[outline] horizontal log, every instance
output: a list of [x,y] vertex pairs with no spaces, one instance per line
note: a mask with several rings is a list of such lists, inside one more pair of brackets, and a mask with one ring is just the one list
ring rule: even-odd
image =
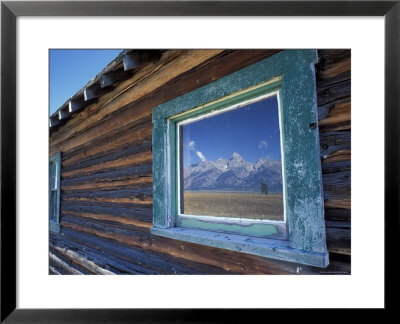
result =
[[352,70],[351,69],[351,59],[352,58],[348,57],[340,61],[335,62],[335,63],[330,65],[326,65],[322,68],[319,68],[316,74],[317,80],[324,79],[331,79],[345,73],[347,73]]
[[152,164],[147,164],[149,165],[144,165],[128,167],[127,168],[110,171],[101,172],[89,175],[81,176],[76,177],[68,179],[61,179],[61,186],[67,186],[71,185],[84,184],[96,182],[110,181],[119,180],[124,180],[136,178],[138,176],[150,176],[152,173]]
[[151,116],[145,116],[147,117],[134,121],[133,123],[129,123],[123,127],[108,131],[104,134],[100,135],[95,139],[91,141],[88,141],[79,146],[65,152],[63,152],[63,166],[66,166],[74,164],[115,152],[126,145],[139,145],[147,141],[151,141],[152,129]]
[[341,83],[347,81],[349,81],[351,78],[351,72],[350,70],[337,75],[335,75],[333,76],[328,78],[320,79],[317,78],[316,83],[318,89],[330,86]]
[[319,60],[318,67],[320,69],[325,69],[342,61],[351,57],[351,49],[319,49],[318,52],[318,56]]
[[117,190],[88,190],[74,191],[68,192],[63,194],[63,198],[77,197],[98,198],[102,197],[123,198],[128,197],[142,199],[151,198],[153,192],[152,187],[144,187],[142,188],[123,189]]
[[54,267],[55,266],[50,265],[49,266],[49,275],[60,275],[63,274]]
[[341,101],[332,103],[318,108],[319,127],[322,127],[346,122],[351,121],[351,103],[348,99]]
[[349,228],[341,228],[333,227],[335,228],[327,227],[326,229],[327,243],[328,251],[341,254],[351,255],[351,232]]
[[114,222],[129,225],[133,225],[137,227],[144,228],[149,228],[153,227],[151,222],[146,222],[138,220],[133,216],[135,215],[129,216],[117,216],[113,214],[100,214],[78,211],[80,212],[72,211],[62,212],[62,218],[64,218],[68,216],[78,216],[84,218],[89,218],[94,220]]
[[[65,251],[69,251],[71,250],[76,251],[80,254],[84,255],[88,259],[95,260],[96,264],[106,271],[111,272],[114,274],[157,274],[159,273],[135,264],[129,263],[123,260],[112,255],[110,255],[99,249],[94,249],[86,244],[78,244],[74,241],[63,235],[58,237],[57,240],[52,242],[53,246],[55,246]],[[99,273],[102,274],[111,274],[109,273]]]
[[107,181],[94,183],[90,183],[78,185],[65,186],[61,186],[61,191],[77,190],[94,189],[98,190],[119,189],[123,189],[127,187],[131,188],[135,188],[148,186],[152,186],[152,176],[139,176],[136,178],[125,180],[112,180],[108,182]]
[[150,214],[151,212],[152,206],[140,205],[128,204],[122,203],[118,203],[96,202],[78,202],[80,203],[70,201],[62,200],[61,201],[61,208],[64,206],[84,206],[96,208],[97,207],[102,207],[123,208],[128,208],[133,209],[131,208],[136,208],[140,210],[147,210]]
[[325,220],[328,221],[345,221],[350,222],[351,218],[351,211],[350,209],[336,208],[327,208],[325,205]]
[[95,191],[91,190],[73,191],[67,192],[62,195],[62,201],[74,201],[78,202],[82,201],[91,202],[95,202],[122,203],[128,205],[147,206],[151,206],[153,202],[152,197],[152,190],[148,191],[147,188],[143,188],[129,189],[123,188],[125,189],[113,190],[99,190]]
[[74,205],[68,205],[62,204],[61,209],[61,214],[70,214],[71,212],[75,212],[75,214],[86,214],[84,213],[95,214],[112,219],[114,217],[122,218],[127,219],[131,219],[131,223],[137,222],[144,223],[152,223],[152,208],[143,208],[133,207],[129,208],[125,207],[94,206],[89,206],[77,203]]
[[132,75],[132,71],[126,71],[122,68],[121,68],[103,74],[100,79],[100,83],[102,88],[110,87],[115,84],[128,79],[133,76]]
[[61,176],[65,179],[73,178],[78,176],[87,175],[100,172],[116,170],[137,165],[144,165],[148,164],[152,162],[152,151],[145,151],[132,154],[115,160],[109,161],[100,162],[96,164],[86,167],[73,170],[72,171],[62,172]]
[[340,162],[350,161],[351,159],[351,150],[339,150],[323,158],[323,162],[329,163]]
[[52,275],[68,275],[69,273],[64,270],[65,269],[60,268],[54,264],[49,264],[49,274]]
[[351,182],[351,171],[343,171],[332,173],[328,173],[322,174],[324,193],[327,193],[328,191],[337,192],[346,192],[350,194]]
[[[80,272],[83,274],[93,274],[93,272],[91,272],[85,268],[78,264],[74,262],[74,261],[62,254],[57,251],[56,251],[49,246],[49,251],[66,263],[71,267]],[[60,233],[51,233],[49,238],[49,242],[52,243],[53,243],[60,237]]]
[[324,206],[327,208],[336,208],[351,209],[351,199],[349,198],[343,198],[335,196],[334,197],[330,197],[327,195],[325,196],[324,194]]
[[344,208],[351,209],[351,171],[341,171],[339,172],[331,173],[322,175],[323,185],[324,201],[325,207],[330,208]]
[[85,202],[93,202],[98,203],[96,202],[116,203],[120,203],[136,205],[151,206],[153,202],[151,198],[147,198],[143,199],[131,197],[125,198],[100,197],[89,198],[87,197],[67,197],[69,198],[64,198],[64,201]]
[[108,254],[117,257],[130,263],[137,264],[147,268],[158,272],[162,274],[202,274],[206,273],[219,274],[227,274],[231,273],[222,269],[205,265],[198,263],[171,257],[167,255],[149,251],[147,251],[131,245],[127,245],[104,238],[99,238],[93,235],[83,233],[67,229],[65,229],[64,233],[67,238],[73,240],[79,244],[83,244],[92,248],[103,251]]
[[64,175],[71,171],[88,168],[97,164],[101,164],[110,162],[126,157],[128,157],[134,154],[141,153],[147,151],[151,152],[152,144],[151,140],[145,142],[138,145],[136,144],[121,148],[121,149],[115,152],[107,154],[97,157],[93,157],[90,159],[85,159],[84,161],[68,166],[64,166],[62,170]]
[[351,94],[351,81],[349,80],[347,81],[346,81],[331,85],[325,87],[317,88],[317,104],[318,106],[322,106],[327,104],[331,102],[338,101],[343,99],[350,98]]
[[351,169],[351,161],[345,161],[341,162],[334,162],[328,163],[330,162],[324,162],[321,164],[322,168],[322,173],[325,174],[338,172],[343,171],[350,171]]

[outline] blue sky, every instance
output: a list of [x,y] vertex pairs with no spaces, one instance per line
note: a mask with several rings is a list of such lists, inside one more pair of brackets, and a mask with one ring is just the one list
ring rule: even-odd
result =
[[183,126],[183,153],[184,167],[200,162],[200,159],[206,159],[210,161],[214,161],[221,157],[229,160],[234,152],[238,152],[246,161],[253,163],[257,161],[260,157],[270,157],[277,160],[281,160],[280,135],[277,97],[273,96],[237,109],[233,110],[191,123]]
[[94,77],[116,57],[121,51],[121,49],[105,50],[89,49],[51,49],[49,52],[50,81],[49,79],[50,90],[50,115],[54,113],[57,109]]

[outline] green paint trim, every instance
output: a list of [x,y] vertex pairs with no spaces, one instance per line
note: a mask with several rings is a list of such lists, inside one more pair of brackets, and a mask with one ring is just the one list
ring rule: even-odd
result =
[[269,224],[262,224],[256,223],[244,226],[244,225],[233,224],[212,222],[195,219],[184,218],[180,217],[179,220],[179,226],[184,227],[191,228],[204,229],[213,231],[217,231],[230,232],[253,236],[264,237],[270,236],[278,233],[276,226]]

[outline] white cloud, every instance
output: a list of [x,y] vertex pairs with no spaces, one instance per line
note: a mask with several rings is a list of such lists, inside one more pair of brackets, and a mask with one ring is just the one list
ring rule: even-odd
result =
[[188,144],[188,148],[191,150],[195,150],[196,145],[195,141],[190,141]]
[[264,141],[260,141],[259,145],[258,143],[258,148],[261,149],[265,148],[265,150],[268,146],[268,145],[267,141],[263,140]]
[[196,152],[197,155],[201,161],[205,161],[206,159],[202,153],[203,152],[197,151]]

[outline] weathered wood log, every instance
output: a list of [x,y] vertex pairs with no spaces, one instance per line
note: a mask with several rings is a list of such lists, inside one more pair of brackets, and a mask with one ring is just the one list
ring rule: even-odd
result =
[[107,271],[117,274],[158,274],[158,272],[146,268],[139,265],[129,263],[115,256],[106,254],[104,251],[98,249],[94,249],[86,244],[79,245],[75,242],[64,236],[58,237],[57,241],[52,241],[53,245],[64,249],[64,251],[73,250],[85,250],[85,257],[91,260],[95,260],[98,265]]
[[[339,75],[343,75],[343,77],[346,72],[347,76],[346,74],[347,79],[350,79],[348,73],[351,69],[351,59],[352,58],[348,57],[342,60],[335,63],[336,64],[328,65],[326,64],[323,68],[319,68],[317,71],[316,76],[318,81],[322,79],[331,79],[331,80]],[[324,85],[328,84],[326,81]]]
[[96,274],[103,274],[101,275],[110,274],[116,274],[106,269],[105,269],[94,262],[88,259],[84,256],[79,253],[59,246],[53,245],[50,242],[50,246],[55,250],[64,255],[69,257],[74,260],[74,262],[78,263],[85,268],[90,271]]
[[325,132],[320,134],[320,151],[321,157],[324,161],[336,153],[336,154],[341,154],[350,155],[351,149],[351,131],[341,131],[339,132]]
[[72,274],[78,275],[82,275],[85,274],[81,272],[76,269],[75,269],[52,253],[49,253],[49,256],[50,262],[55,264],[64,269],[67,273]]
[[62,191],[76,190],[95,189],[107,190],[110,189],[123,189],[127,187],[132,188],[144,187],[148,186],[152,186],[152,176],[140,176],[131,179],[123,180],[114,180],[101,182],[97,182],[77,185],[72,185],[68,186],[62,185],[61,188]]
[[63,167],[77,163],[89,159],[98,157],[115,152],[125,145],[132,145],[136,144],[139,145],[147,141],[151,141],[152,129],[151,116],[147,116],[144,118],[126,125],[128,128],[123,127],[111,130],[91,141],[86,142],[79,146],[63,153]]
[[152,164],[147,164],[149,165],[144,165],[128,167],[127,168],[110,171],[102,172],[94,174],[66,179],[61,179],[61,185],[64,186],[90,183],[107,181],[132,179],[138,176],[147,176],[152,174]]
[[115,160],[107,161],[102,161],[96,164],[93,164],[90,166],[69,171],[62,172],[62,177],[66,179],[70,178],[85,175],[89,175],[98,172],[117,170],[123,168],[130,167],[136,165],[144,165],[148,164],[152,162],[152,153],[149,149],[148,151],[131,154]]
[[332,66],[336,65],[344,60],[349,59],[351,56],[351,49],[319,49],[318,52],[319,61],[317,65],[319,71],[320,70],[324,70]]
[[326,207],[331,208],[344,208],[351,209],[351,200],[350,196],[351,192],[351,171],[341,171],[322,175],[323,181],[324,202]]
[[334,162],[328,163],[330,162],[324,162],[321,164],[322,168],[322,173],[325,174],[338,172],[343,171],[350,171],[351,169],[351,161],[349,160],[347,161],[338,162]]
[[349,79],[348,81],[346,81],[331,85],[325,87],[317,88],[317,102],[318,106],[322,106],[332,102],[348,98],[350,98],[351,94],[351,83]]
[[[172,79],[206,61],[222,52],[222,50],[197,50],[195,51],[186,51],[172,61],[168,59],[160,63],[160,69],[153,68],[140,70],[130,81],[128,85],[126,81],[116,87],[114,91],[107,96],[103,96],[101,103],[98,107],[97,112],[87,119],[71,128],[67,125],[64,129],[64,136],[59,135],[51,142],[51,146],[64,142],[62,146],[57,150],[65,151],[67,143],[66,140],[82,131],[90,129],[111,113],[129,104],[138,100],[158,88],[162,86]],[[68,146],[75,145],[77,143],[68,143]],[[146,79],[146,82],[138,82],[144,79]]]
[[134,217],[136,215],[128,216],[118,216],[111,214],[100,214],[84,212],[69,211],[61,214],[61,218],[65,219],[66,217],[71,216],[77,216],[85,218],[89,218],[95,220],[106,221],[110,221],[123,224],[129,225],[133,225],[139,227],[149,228],[153,227],[151,222],[144,222],[139,220]]
[[100,83],[101,87],[103,88],[110,87],[115,84],[130,78],[131,76],[132,78],[132,71],[126,71],[122,68],[118,69],[116,69],[116,70],[105,73],[101,76]]
[[[51,233],[49,239],[50,244],[49,247],[49,251],[59,259],[69,266],[70,267],[79,272],[82,274],[93,274],[93,273],[76,263],[71,258],[67,257],[55,250],[51,248],[51,247],[55,240],[60,237],[60,233]],[[68,271],[69,274],[75,274],[77,273],[72,273]]]
[[152,144],[151,140],[140,144],[135,143],[121,147],[118,151],[107,154],[103,154],[96,156],[91,156],[91,158],[87,158],[72,165],[68,166],[64,166],[62,170],[64,174],[68,172],[80,169],[84,169],[92,166],[109,162],[113,161],[139,153],[147,151],[151,152]]
[[329,78],[323,79],[317,79],[317,88],[321,88],[326,87],[343,82],[348,81],[351,79],[351,71],[347,71],[337,75],[335,75]]
[[325,105],[318,108],[319,127],[322,127],[336,124],[346,122],[351,120],[351,102],[347,99],[344,100]]
[[52,275],[61,275],[61,274],[54,266],[50,265],[49,266],[49,274]]
[[351,211],[350,209],[336,208],[327,208],[325,205],[325,220],[327,221],[331,220],[332,221],[345,221],[350,222],[351,218]]
[[336,253],[350,255],[351,253],[351,232],[349,228],[327,227],[326,229],[327,243],[328,251]]
[[77,203],[76,205],[68,205],[62,204],[61,210],[61,214],[70,214],[71,212],[75,212],[75,214],[79,214],[83,215],[86,213],[95,214],[112,219],[112,217],[117,217],[127,219],[132,219],[132,224],[134,221],[142,223],[152,223],[152,212],[151,208],[145,208],[133,207],[129,208],[123,207],[95,206],[89,206]]

